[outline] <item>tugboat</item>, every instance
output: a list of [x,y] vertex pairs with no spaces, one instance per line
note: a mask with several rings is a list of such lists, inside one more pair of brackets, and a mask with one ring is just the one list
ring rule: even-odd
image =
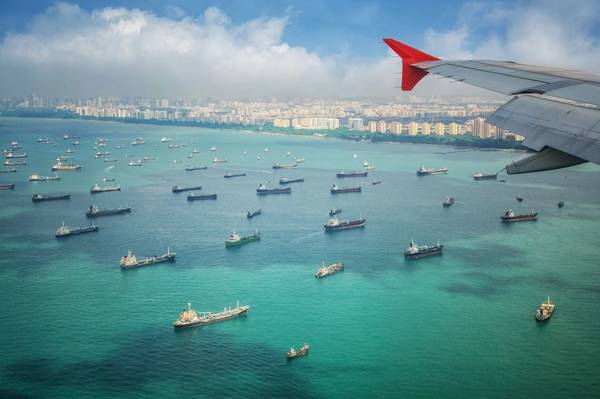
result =
[[297,168],[298,165],[295,163],[282,164],[275,162],[272,167],[274,169],[293,169]]
[[449,170],[445,167],[444,167],[440,169],[427,169],[423,166],[422,166],[416,171],[417,176],[435,175],[438,174],[447,174]]
[[287,359],[293,359],[301,357],[307,355],[309,350],[309,345],[306,343],[304,343],[300,350],[296,351],[295,348],[291,347],[289,351],[286,353]]
[[319,269],[315,274],[315,278],[323,278],[336,273],[344,270],[344,266],[342,262],[338,262],[327,266],[323,263],[321,267]]
[[333,216],[342,212],[342,209],[340,208],[330,208],[329,215],[329,216]]
[[32,202],[38,202],[56,200],[70,199],[70,194],[66,193],[65,194],[51,195],[34,194],[32,197]]
[[225,242],[225,246],[228,247],[239,246],[253,241],[260,240],[260,234],[257,230],[255,233],[247,236],[241,236],[234,232],[229,235]]
[[482,180],[496,180],[497,178],[497,174],[484,174],[478,171],[473,175],[473,179],[477,181]]
[[202,188],[201,186],[197,186],[183,187],[177,185],[172,187],[172,192],[175,193],[190,191],[201,190]]
[[113,215],[121,214],[130,213],[132,209],[131,207],[123,207],[111,209],[101,209],[93,205],[89,207],[87,213],[86,211],[86,216],[91,218],[93,217],[97,217]]
[[250,307],[247,305],[240,306],[238,300],[236,308],[224,308],[223,312],[212,313],[210,312],[203,312],[199,313],[192,309],[190,303],[188,303],[188,308],[182,311],[178,319],[173,324],[174,328],[179,328],[210,324],[235,318],[243,315],[247,313]]
[[9,183],[11,184],[0,184],[0,190],[10,190],[14,189],[15,185],[14,183]]
[[75,228],[73,229],[70,228],[63,222],[56,232],[54,237],[58,238],[81,234],[98,231],[99,230],[98,226],[93,225]]
[[187,166],[185,169],[185,171],[206,170],[207,168],[207,166]]
[[455,202],[455,198],[453,197],[447,196],[445,200],[443,202],[443,207],[448,207],[452,206]]
[[212,162],[216,164],[217,163],[225,163],[229,162],[225,159],[214,158]]
[[336,178],[358,177],[367,177],[368,175],[368,171],[362,172],[346,172],[343,171],[336,173]]
[[263,210],[259,209],[255,211],[248,211],[246,217],[247,215],[247,219],[250,219],[254,217],[262,214],[262,211]]
[[338,186],[334,184],[331,188],[330,190],[331,194],[351,193],[356,192],[360,192],[362,191],[361,186],[349,187],[338,187]]
[[61,177],[59,176],[41,176],[37,174],[33,174],[29,177],[29,181],[33,182],[42,181],[56,181],[61,179]]
[[358,219],[352,220],[342,220],[342,221],[334,217],[329,219],[327,223],[324,226],[325,231],[328,232],[357,228],[361,228],[365,226],[366,220],[362,217]]
[[167,262],[171,262],[175,261],[176,253],[170,252],[170,248],[168,246],[167,253],[160,256],[152,256],[141,260],[137,260],[136,256],[129,251],[127,255],[123,256],[120,261],[120,266],[122,270],[141,267],[160,263]]
[[116,191],[121,191],[121,187],[119,185],[117,186],[104,186],[104,187],[97,185],[99,184],[94,184],[90,189],[90,193],[93,194]]
[[215,200],[217,199],[217,195],[216,193],[210,194],[195,194],[191,193],[187,195],[187,199],[188,201],[205,200]]
[[52,167],[52,171],[77,171],[81,170],[82,166],[72,163],[64,163],[58,158],[55,163]]
[[532,210],[526,214],[516,214],[510,209],[505,212],[505,214],[500,217],[502,222],[508,223],[512,222],[531,221],[536,221],[538,213]]
[[424,245],[426,246],[417,246],[412,239],[409,247],[405,250],[404,255],[406,259],[419,259],[425,257],[437,255],[442,255],[443,245],[438,242],[436,245],[430,246]]
[[283,178],[279,180],[279,184],[283,185],[293,183],[304,182],[304,178],[297,178],[291,179],[287,178]]
[[133,160],[128,163],[128,166],[138,166],[138,167],[142,166],[142,161],[140,160],[135,161]]
[[536,321],[541,322],[547,321],[553,314],[556,306],[555,303],[550,300],[549,295],[547,299],[547,300],[543,302],[537,310],[536,313],[535,317]]
[[257,187],[256,191],[257,195],[281,194],[290,194],[291,192],[291,187],[281,188],[272,188],[270,189],[265,186],[266,185],[260,184],[258,189]]
[[246,173],[231,173],[227,172],[224,176],[224,178],[230,178],[246,176]]
[[560,200],[557,205],[559,207],[557,208],[561,208],[565,205],[565,201],[564,200]]

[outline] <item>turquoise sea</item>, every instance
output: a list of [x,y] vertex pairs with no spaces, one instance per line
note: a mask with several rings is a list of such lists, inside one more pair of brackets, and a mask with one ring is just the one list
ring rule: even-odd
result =
[[[0,191],[0,397],[97,398],[239,397],[592,398],[600,392],[600,206],[600,167],[588,164],[564,170],[505,177],[507,182],[474,182],[474,171],[494,172],[524,154],[511,151],[460,150],[440,146],[353,142],[330,139],[202,129],[64,120],[0,118],[0,148],[17,139],[29,156],[27,165],[14,174],[0,174],[0,182],[16,182],[14,191]],[[175,332],[171,324],[189,301],[196,310],[217,311],[238,301],[251,307],[246,317],[204,327]],[[57,240],[53,234],[62,221],[72,226],[86,225],[85,209],[92,204],[109,207],[129,204],[132,214],[97,219],[100,232]],[[130,249],[140,257],[163,253],[169,245],[177,262],[121,272],[118,260]],[[74,149],[71,159],[83,165],[82,172],[62,173],[60,182],[28,183],[29,174],[51,175],[50,166],[68,148]],[[332,206],[343,208],[342,218],[365,216],[367,227],[325,235],[322,227]],[[445,243],[444,256],[405,262],[402,254],[412,237],[418,244]],[[273,186],[282,177],[304,177],[306,182],[292,185],[292,195],[256,197],[255,190],[260,182]],[[184,194],[170,193],[174,185],[203,185],[203,192],[218,192],[218,201],[187,202]],[[498,218],[508,207],[522,212],[534,208],[541,214],[538,222],[502,225]],[[262,240],[226,251],[223,240],[234,230],[244,235],[259,229]],[[559,304],[555,315],[545,325],[534,322],[535,308],[549,295]],[[114,177],[123,191],[92,196],[88,189],[103,177]],[[343,261],[347,270],[321,281],[312,277],[320,264]],[[337,170],[360,170],[365,159],[375,166],[368,178],[336,179]],[[72,200],[32,204],[31,194],[71,192]],[[363,193],[333,196],[328,193],[331,184],[362,184]],[[94,158],[94,141],[105,136],[113,165]],[[304,342],[311,344],[309,356],[287,362],[285,351]],[[416,177],[415,170],[420,166],[450,168],[447,176]],[[287,162],[304,157],[305,161],[297,170],[272,170],[273,161]],[[146,156],[156,157],[139,167],[129,167],[126,162]],[[223,179],[225,171],[246,171],[247,177]],[[245,212],[260,207],[263,215],[247,221]],[[160,137],[169,135],[180,148],[170,150]],[[187,164],[208,165],[208,170],[185,172]],[[62,138],[65,133],[81,137],[79,147]],[[457,197],[453,207],[442,208],[445,195]],[[213,157],[229,159],[228,164],[212,165]],[[37,137],[50,138],[56,145],[36,143]],[[139,135],[146,140],[146,145],[129,145]],[[563,209],[556,207],[560,198],[567,202]],[[188,160],[193,148],[201,151]]]

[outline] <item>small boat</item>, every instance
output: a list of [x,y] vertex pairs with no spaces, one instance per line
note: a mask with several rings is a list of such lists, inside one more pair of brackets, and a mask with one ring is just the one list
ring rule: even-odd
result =
[[197,154],[201,152],[197,149],[195,149],[191,152],[194,154]]
[[190,191],[200,190],[203,188],[200,186],[194,186],[182,187],[177,185],[172,187],[172,192],[175,193]]
[[9,183],[11,184],[0,184],[0,190],[10,190],[14,189],[15,185],[14,183]]
[[370,164],[366,159],[363,163],[363,167],[365,167],[365,168],[370,166]]
[[455,202],[455,198],[453,197],[448,196],[443,202],[443,207],[448,207],[452,206]]
[[100,180],[103,182],[114,182],[115,180],[115,178],[109,178],[105,177]]
[[342,209],[340,208],[331,208],[329,212],[329,216],[333,216],[342,212]]
[[523,201],[523,197],[519,196],[516,196],[516,200],[519,202],[522,202]]
[[269,152],[269,148],[265,148],[264,151],[265,152]]
[[64,140],[68,140],[69,139],[69,135],[67,134],[66,133],[63,137]]
[[215,163],[226,163],[229,162],[225,159],[214,158],[212,162]]
[[95,232],[99,230],[98,226],[94,225],[87,226],[74,228],[70,228],[63,222],[56,232],[54,237],[58,238],[87,233],[91,232]]
[[171,138],[164,136],[163,136],[160,141],[164,143],[169,142],[173,141],[171,139]]
[[141,160],[133,161],[133,160],[128,163],[128,166],[142,166],[142,162]]
[[310,346],[306,343],[304,343],[304,344],[297,352],[293,347],[286,353],[287,359],[293,359],[301,357],[307,355],[309,351]]
[[286,156],[291,156],[292,154],[292,153],[288,151],[286,154]]
[[137,138],[131,142],[131,145],[135,145],[133,146],[145,144],[145,142],[143,138],[141,137],[139,137]]
[[378,181],[374,181],[373,180],[372,185],[377,185],[382,183],[382,181],[380,181],[376,180]]
[[224,176],[224,178],[230,178],[246,176],[246,173],[231,173],[227,172]]
[[191,193],[187,195],[187,199],[188,201],[205,200],[215,200],[217,199],[217,195],[216,193],[210,194],[193,194]]
[[206,170],[207,168],[207,166],[187,166],[185,169],[185,171]]
[[547,321],[553,314],[556,308],[556,307],[555,303],[551,301],[549,297],[548,297],[546,301],[543,302],[537,310],[535,316],[536,321],[540,322]]
[[305,162],[305,159],[304,158],[300,158],[296,160],[295,163],[298,164]]
[[171,144],[167,147],[170,149],[175,149],[179,148],[179,145],[175,144]]
[[478,171],[473,175],[473,179],[477,181],[482,180],[496,180],[497,178],[497,174],[484,174]]
[[248,211],[246,216],[247,216],[248,219],[250,219],[254,217],[262,214],[262,210],[260,209],[253,211]]
[[257,156],[256,159],[259,160],[262,158],[259,156]]
[[285,185],[286,184],[302,182],[304,182],[304,178],[291,178],[293,179],[287,178],[283,178],[279,180],[279,184]]
[[34,194],[32,197],[32,202],[52,201],[53,200],[66,200],[70,199],[70,194],[66,193],[64,194],[50,195]]
[[368,166],[364,168],[366,171],[370,171],[375,169],[375,167],[371,165]]
[[211,147],[210,150],[212,152],[216,151],[218,149],[215,147]]
[[557,205],[560,209],[561,208],[565,205],[565,201],[564,200],[560,200]]
[[247,236],[241,236],[234,232],[229,235],[225,242],[225,247],[239,246],[251,242],[255,241],[260,240],[260,234],[257,230],[255,233]]

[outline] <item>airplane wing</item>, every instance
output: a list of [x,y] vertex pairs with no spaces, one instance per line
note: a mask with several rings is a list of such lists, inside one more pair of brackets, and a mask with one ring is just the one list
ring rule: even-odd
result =
[[410,91],[428,72],[514,97],[487,118],[487,122],[525,137],[524,145],[536,151],[534,155],[507,165],[507,174],[523,173],[555,169],[574,165],[589,161],[600,165],[600,76],[569,70],[527,65],[506,61],[473,60],[463,61],[442,60],[390,38],[383,41],[402,58],[402,90]]

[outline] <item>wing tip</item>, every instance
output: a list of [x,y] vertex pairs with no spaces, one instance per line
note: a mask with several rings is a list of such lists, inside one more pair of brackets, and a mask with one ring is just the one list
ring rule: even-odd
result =
[[414,66],[413,64],[426,61],[437,61],[440,59],[396,40],[392,38],[384,38],[383,42],[387,45],[397,54],[402,58],[403,67],[402,74],[402,82],[401,87],[403,91],[411,91],[421,79],[429,73],[427,71]]

